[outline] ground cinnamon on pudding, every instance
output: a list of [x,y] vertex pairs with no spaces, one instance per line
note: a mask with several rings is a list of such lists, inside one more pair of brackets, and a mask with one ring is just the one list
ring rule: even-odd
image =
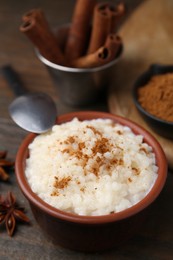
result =
[[55,181],[53,186],[56,188],[61,189],[65,189],[63,188],[67,187],[68,183],[71,179],[71,177],[70,176],[62,178],[63,179],[59,179],[59,178],[55,176],[54,179],[55,177]]
[[[95,141],[95,145],[93,146],[91,150],[92,152],[90,156],[89,156],[82,151],[84,150],[86,146],[85,142],[79,142],[78,137],[76,136],[69,136],[65,141],[64,139],[64,144],[68,145],[68,148],[63,149],[62,152],[64,153],[68,153],[70,157],[75,157],[81,160],[82,166],[85,171],[85,175],[87,175],[87,170],[85,170],[85,168],[87,165],[90,159],[94,159],[94,162],[92,163],[91,170],[94,175],[98,177],[99,168],[104,164],[105,164],[105,160],[104,155],[107,152],[111,152],[112,147],[107,138],[103,137],[102,133],[95,128],[95,127],[87,125],[86,128],[90,129],[93,133],[93,134],[97,136],[97,140]],[[75,143],[79,144],[78,145],[76,150],[73,146],[74,142]],[[99,153],[101,157],[97,156],[96,157],[97,153]],[[107,165],[107,169],[108,167],[110,165]],[[116,163],[118,162],[117,160]]]
[[173,122],[173,73],[166,73],[168,74],[157,75],[152,77],[150,81],[144,86],[139,88],[138,93],[138,98],[139,102],[141,105],[146,111],[159,118],[168,121]]
[[54,189],[52,193],[51,192],[51,196],[59,196],[60,192],[59,194],[59,189],[63,189],[67,187],[69,182],[71,181],[71,177],[70,176],[62,178],[63,179],[60,179],[56,176],[54,176],[54,178],[55,180],[53,185]]

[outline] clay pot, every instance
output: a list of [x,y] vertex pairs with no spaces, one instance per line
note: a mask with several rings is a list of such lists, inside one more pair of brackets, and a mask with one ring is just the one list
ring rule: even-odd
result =
[[58,117],[57,122],[59,124],[69,121],[76,117],[80,120],[89,120],[97,118],[109,118],[116,122],[130,127],[135,134],[140,134],[144,136],[144,141],[154,148],[153,149],[156,156],[156,161],[159,168],[158,173],[158,177],[153,187],[144,199],[135,205],[121,212],[100,216],[82,216],[61,211],[49,205],[43,201],[34,193],[32,191],[25,176],[25,162],[28,155],[28,145],[32,142],[36,135],[37,134],[29,134],[24,140],[18,150],[15,167],[18,184],[21,190],[29,202],[36,220],[44,232],[51,238],[53,242],[64,247],[71,249],[83,251],[98,251],[113,248],[126,240],[134,234],[142,224],[150,205],[153,203],[160,193],[164,185],[167,174],[167,162],[163,150],[155,138],[151,136],[151,134],[136,124],[124,118],[107,113],[99,112],[86,112],[76,112],[63,115]]

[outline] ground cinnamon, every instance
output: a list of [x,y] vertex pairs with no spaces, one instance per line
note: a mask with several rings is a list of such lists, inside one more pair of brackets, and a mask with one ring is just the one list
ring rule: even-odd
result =
[[153,115],[161,119],[168,121],[173,122],[173,73],[166,73],[168,74],[157,75],[152,77],[150,81],[144,86],[138,89],[138,98],[139,102],[144,109]]

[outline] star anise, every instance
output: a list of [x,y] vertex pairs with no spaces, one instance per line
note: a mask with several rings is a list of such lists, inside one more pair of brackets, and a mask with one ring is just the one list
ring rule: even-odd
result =
[[0,225],[1,225],[5,224],[8,235],[11,236],[13,235],[16,225],[17,221],[29,222],[29,218],[24,214],[24,208],[20,207],[19,206],[16,201],[16,199],[13,193],[11,192],[10,191],[4,199],[4,197],[0,195]]
[[0,180],[7,181],[9,178],[9,176],[6,171],[6,168],[10,167],[14,165],[14,162],[11,162],[6,159],[7,153],[6,151],[0,151]]

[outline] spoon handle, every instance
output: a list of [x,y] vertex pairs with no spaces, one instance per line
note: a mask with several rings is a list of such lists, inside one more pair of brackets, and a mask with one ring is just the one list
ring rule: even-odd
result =
[[25,87],[24,87],[22,82],[19,76],[16,72],[12,67],[11,65],[6,65],[1,68],[2,73],[9,85],[12,90],[16,96],[19,96],[27,94],[28,92]]

